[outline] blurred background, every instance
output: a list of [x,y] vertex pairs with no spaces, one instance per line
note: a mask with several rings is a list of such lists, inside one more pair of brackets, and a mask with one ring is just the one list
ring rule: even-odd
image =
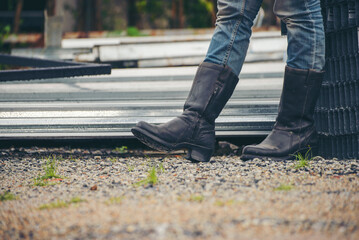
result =
[[[142,30],[155,29],[184,29],[213,28],[216,17],[217,0],[39,0],[35,1],[27,0],[2,0],[0,6],[0,47],[2,52],[9,52],[11,47],[44,47],[45,10],[48,16],[61,16],[61,28],[64,38],[73,38],[96,37],[134,36],[160,34]],[[264,13],[260,26],[262,30],[268,30],[278,27],[278,22],[272,11],[274,0],[264,0],[262,6]]]

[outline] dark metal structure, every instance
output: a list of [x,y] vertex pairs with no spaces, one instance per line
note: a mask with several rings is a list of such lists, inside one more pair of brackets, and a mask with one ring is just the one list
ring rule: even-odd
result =
[[32,67],[32,69],[6,70],[0,71],[0,81],[28,80],[37,79],[61,78],[68,77],[81,76],[88,75],[92,75],[111,74],[111,65],[105,64],[94,64],[62,61],[42,59],[36,58],[22,57],[3,54],[0,54],[0,64],[28,67]]
[[341,159],[359,158],[359,41],[358,37],[359,29],[359,0],[322,0],[322,11],[325,25],[326,43],[326,74],[321,91],[320,97],[318,101],[315,117],[320,138],[320,155],[330,158],[335,157]]

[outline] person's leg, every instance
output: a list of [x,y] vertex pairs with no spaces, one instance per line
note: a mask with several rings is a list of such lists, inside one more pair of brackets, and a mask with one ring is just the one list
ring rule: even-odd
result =
[[214,151],[215,139],[214,123],[216,119],[232,94],[238,81],[238,76],[243,64],[248,47],[253,21],[260,7],[262,0],[218,0],[218,11],[215,31],[206,57],[203,63],[199,66],[189,94],[184,106],[184,111],[182,115],[164,124],[158,125],[154,125],[144,122],[139,122],[131,131],[141,141],[151,147],[160,150],[170,151],[183,148],[188,149],[188,159],[196,161],[209,161]]
[[204,61],[222,65],[226,65],[230,67],[236,75],[239,75],[248,49],[250,37],[252,33],[251,29],[254,20],[258,12],[263,0],[218,0],[217,4],[218,10],[215,30],[205,59]]
[[254,145],[246,146],[243,150],[242,159],[247,160],[255,158],[289,159],[298,153],[304,154],[310,149],[314,150],[317,146],[317,135],[314,124],[313,116],[315,104],[318,97],[322,81],[324,75],[322,71],[324,67],[325,59],[325,42],[323,22],[320,5],[320,0],[276,0],[274,8],[274,12],[287,25],[288,48],[287,52],[288,56],[287,64],[285,72],[283,89],[279,107],[279,113],[272,131],[263,142],[258,145]]
[[299,1],[295,0],[276,0],[274,7],[274,13],[286,24],[287,30],[288,45],[287,52],[288,57],[287,64],[290,67],[298,69],[311,69],[319,71],[323,70],[325,62],[325,40],[323,18],[321,13],[320,0],[303,0]]

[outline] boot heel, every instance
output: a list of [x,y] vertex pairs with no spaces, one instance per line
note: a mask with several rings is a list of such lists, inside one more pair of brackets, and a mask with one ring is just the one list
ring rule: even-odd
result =
[[213,153],[213,151],[209,149],[201,148],[197,148],[197,147],[188,150],[187,159],[191,160],[192,161],[204,162],[208,162],[210,159]]

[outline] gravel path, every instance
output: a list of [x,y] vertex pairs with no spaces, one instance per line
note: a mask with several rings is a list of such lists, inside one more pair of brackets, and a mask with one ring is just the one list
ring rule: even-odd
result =
[[[234,155],[213,157],[209,163],[194,164],[183,159],[182,155],[157,156],[148,152],[149,156],[141,157],[139,153],[133,152],[125,154],[109,149],[75,149],[61,148],[43,149],[39,148],[19,149],[0,149],[0,195],[11,194],[15,199],[0,202],[0,239],[131,239],[359,239],[359,160],[340,161],[323,159],[318,157],[311,161],[309,166],[296,169],[297,161],[276,162],[256,160],[244,162]],[[58,178],[43,181],[34,179],[45,175],[44,167],[49,166],[49,154],[56,154],[55,160]],[[34,186],[34,182],[47,184],[45,186]]]

